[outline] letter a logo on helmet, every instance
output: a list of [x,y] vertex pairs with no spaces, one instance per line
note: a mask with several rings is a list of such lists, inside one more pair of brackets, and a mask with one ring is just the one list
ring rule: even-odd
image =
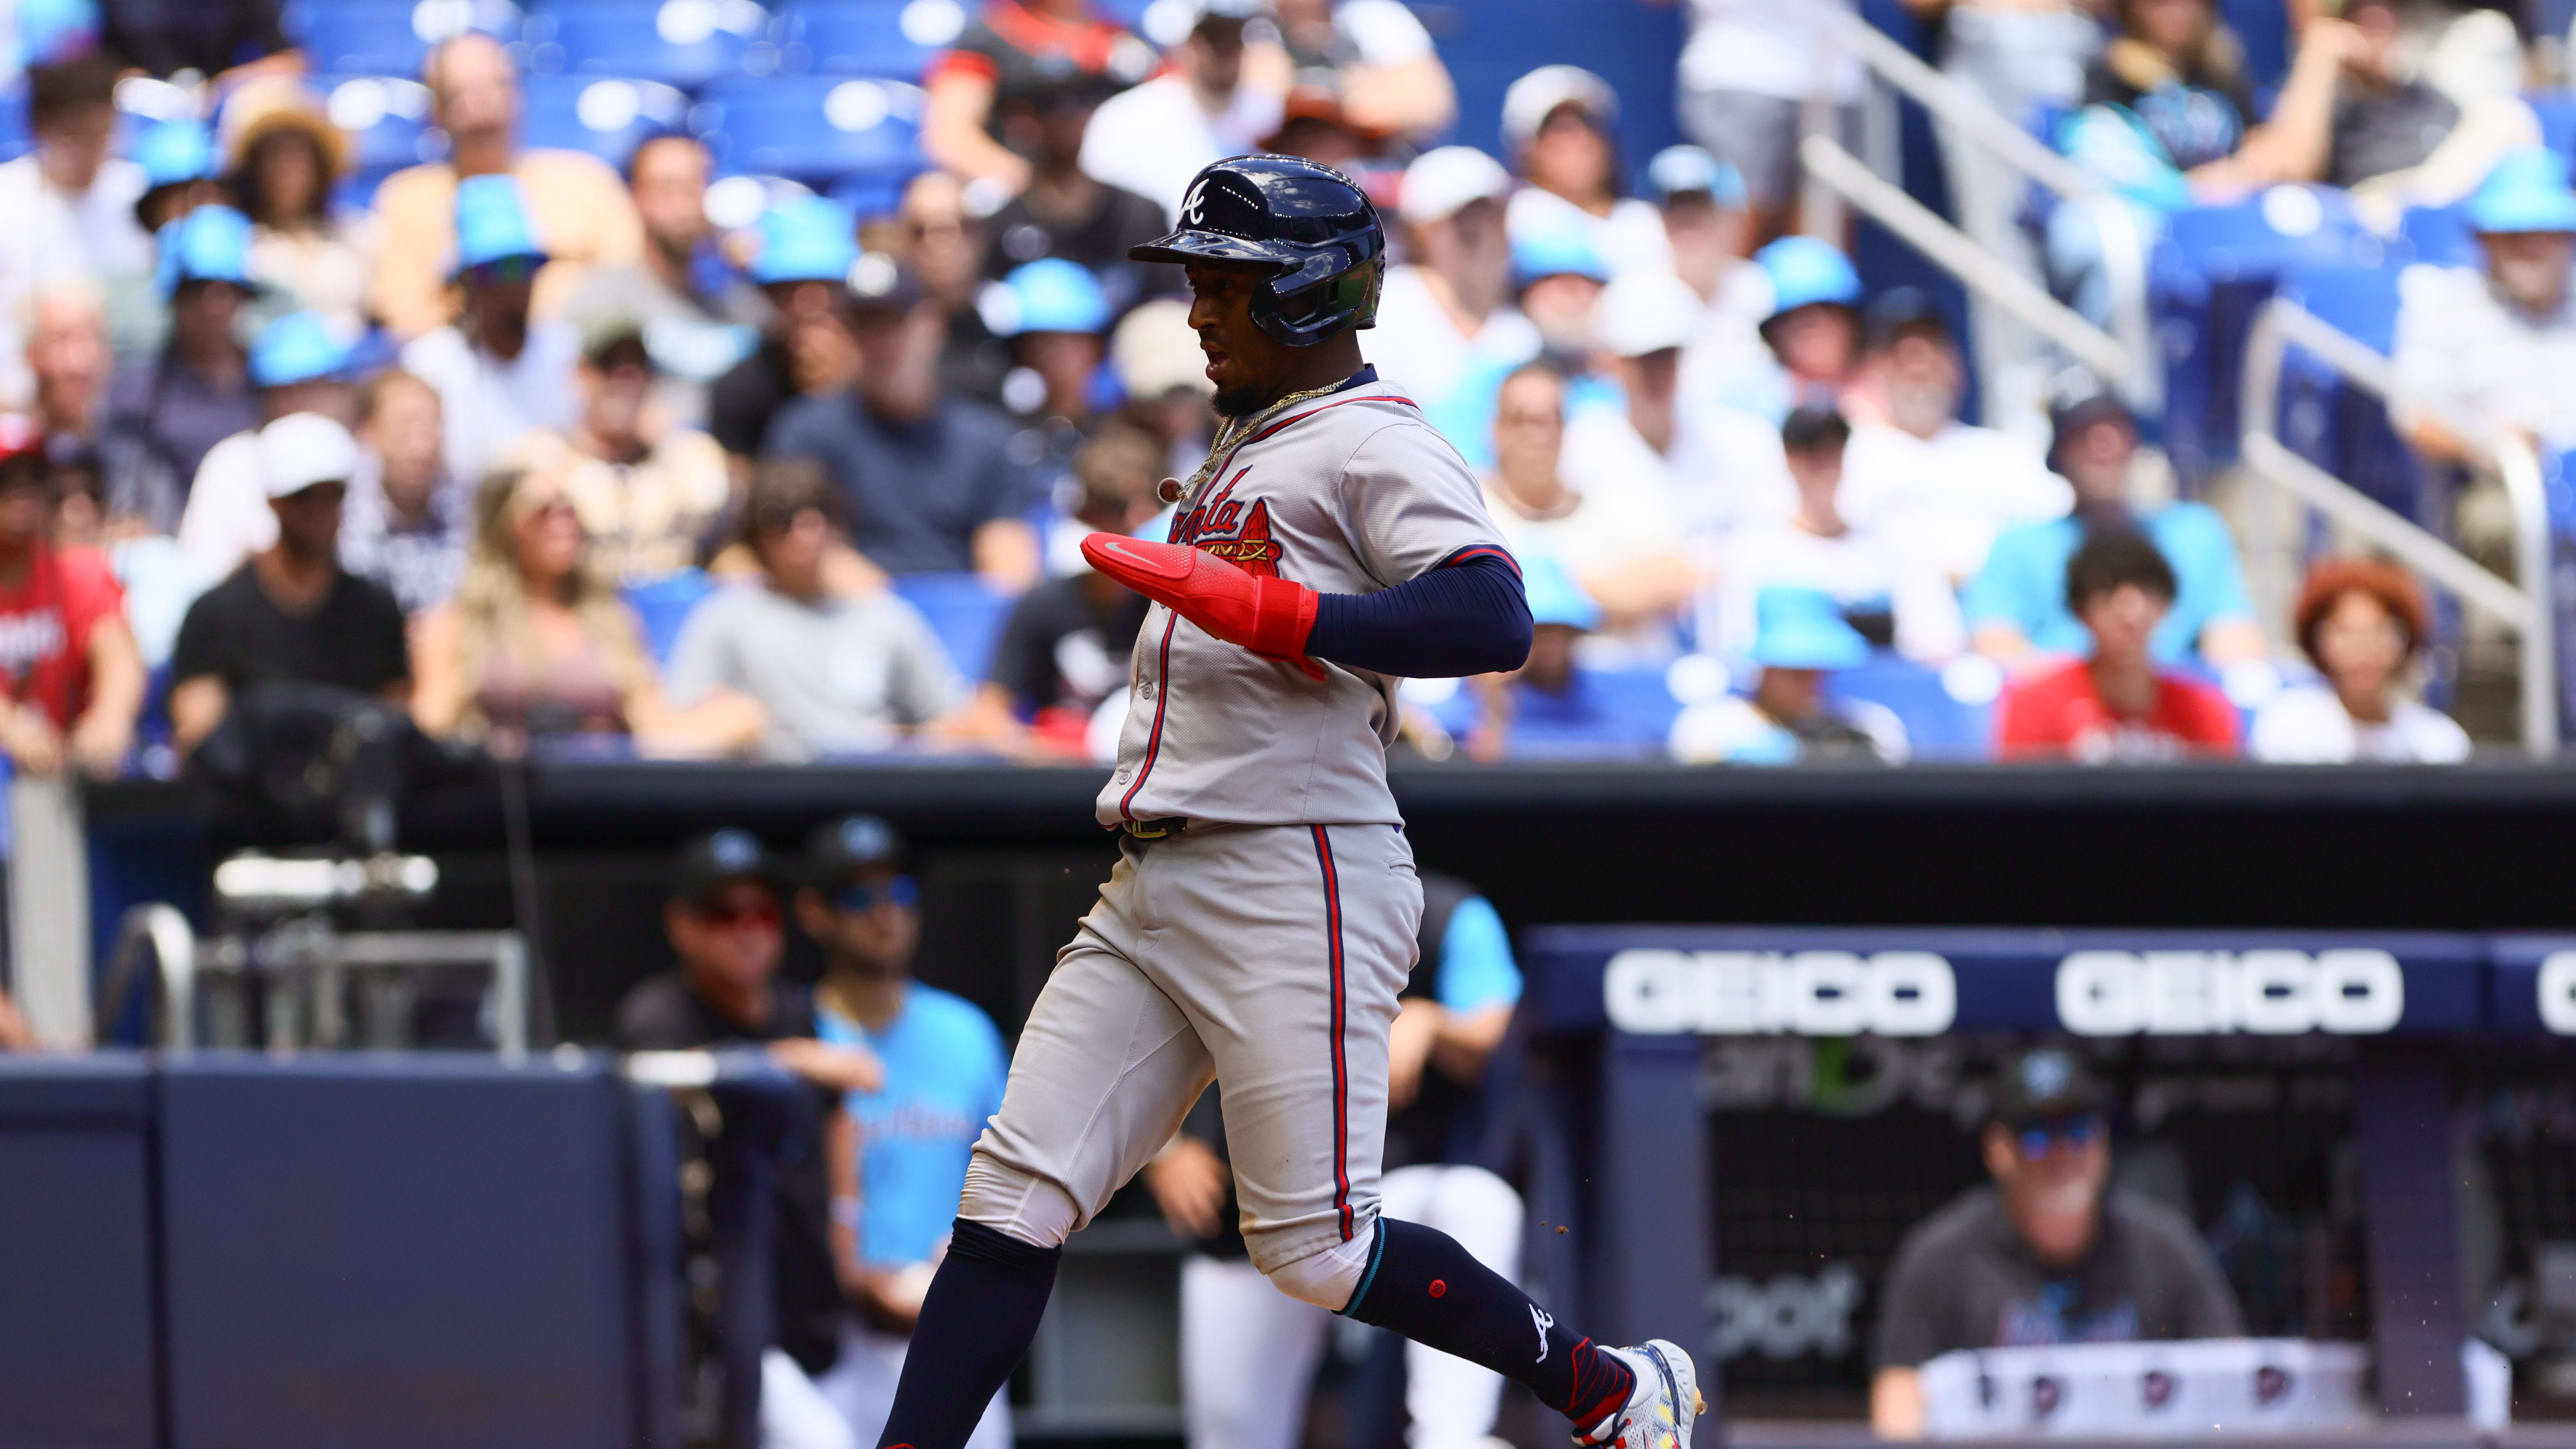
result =
[[1253,298],[1252,318],[1268,336],[1288,346],[1311,346],[1344,331],[1373,327],[1383,267],[1384,231],[1373,204],[1358,186],[1336,170],[1297,158],[1269,155],[1227,159],[1201,170],[1186,194],[1178,230],[1128,252],[1134,261],[1263,267],[1270,272]]

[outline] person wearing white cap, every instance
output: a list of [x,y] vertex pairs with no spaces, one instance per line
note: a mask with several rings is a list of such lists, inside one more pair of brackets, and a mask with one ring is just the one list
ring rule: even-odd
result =
[[1271,25],[1251,26],[1267,14],[1265,0],[1178,0],[1177,10],[1158,4],[1153,10],[1177,18],[1176,35],[1165,35],[1160,14],[1146,19],[1152,38],[1166,45],[1167,70],[1100,103],[1085,132],[1079,158],[1081,169],[1098,181],[1146,196],[1176,220],[1192,178],[1205,166],[1225,157],[1250,153],[1281,124],[1292,68]]
[[1475,148],[1451,145],[1422,154],[1404,172],[1396,210],[1409,230],[1413,263],[1393,268],[1384,281],[1376,328],[1361,335],[1364,354],[1383,378],[1402,385],[1426,409],[1438,407],[1477,365],[1511,367],[1536,356],[1542,344],[1538,332],[1511,302],[1511,253],[1503,211],[1512,180],[1497,161]]
[[1617,96],[1601,77],[1572,65],[1554,64],[1537,68],[1514,81],[1504,97],[1501,128],[1505,149],[1528,184],[1511,198],[1508,220],[1515,239],[1572,225],[1580,227],[1615,278],[1637,270],[1670,271],[1674,262],[1661,217],[1650,203],[1622,195],[1620,158],[1615,136],[1618,114]]
[[190,607],[174,648],[169,702],[173,745],[185,755],[220,723],[232,702],[254,687],[274,683],[312,683],[402,701],[408,699],[411,672],[402,610],[388,590],[342,569],[335,554],[347,484],[360,465],[359,447],[346,426],[315,413],[294,413],[266,425],[258,436],[262,481],[277,524],[276,539]]
[[1642,486],[1663,495],[1686,547],[1703,566],[1722,538],[1738,527],[1785,518],[1795,501],[1776,433],[1755,415],[1734,409],[1685,407],[1679,393],[1681,351],[1703,328],[1703,309],[1687,285],[1667,273],[1645,273],[1619,279],[1604,291],[1601,310],[1601,344],[1611,354],[1626,403],[1624,410],[1597,409],[1578,414],[1567,426],[1568,481],[1583,493]]
[[1797,155],[1805,103],[1819,91],[1839,110],[1839,130],[1848,138],[1855,132],[1863,79],[1858,61],[1847,53],[1837,55],[1827,39],[1833,28],[1858,14],[1856,0],[1691,0],[1689,38],[1680,57],[1678,108],[1685,133],[1708,150],[1734,163],[1743,174],[1757,218],[1757,241],[1792,230],[1801,170]]

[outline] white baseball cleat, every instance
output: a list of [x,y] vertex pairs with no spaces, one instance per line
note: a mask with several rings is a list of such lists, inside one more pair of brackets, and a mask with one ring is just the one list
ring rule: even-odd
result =
[[1694,1422],[1704,1408],[1692,1359],[1673,1342],[1657,1339],[1635,1348],[1609,1348],[1602,1351],[1615,1356],[1632,1370],[1637,1383],[1624,1407],[1574,1437],[1577,1445],[1605,1449],[1689,1449]]

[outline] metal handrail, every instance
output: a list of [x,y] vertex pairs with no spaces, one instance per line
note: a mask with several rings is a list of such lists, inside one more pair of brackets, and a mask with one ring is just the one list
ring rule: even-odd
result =
[[[2152,329],[2147,307],[2147,239],[2129,206],[2112,187],[2019,127],[1979,96],[1939,72],[1855,12],[1835,16],[1828,43],[1849,52],[1867,70],[2027,178],[2087,213],[2101,241],[2112,325],[2106,330],[2060,306],[2064,319],[2045,325],[2032,320],[2023,306],[1998,294],[1988,279],[1999,275],[2027,281],[1984,247],[1925,209],[1915,208],[1946,233],[1948,245],[1929,241],[1939,233],[1902,226],[1840,181],[1818,175],[1810,161],[1810,176],[1902,236],[1935,262],[2121,388],[2133,407],[2149,412],[2161,406],[2161,377],[2143,362],[2152,356]],[[1810,104],[1806,109],[1807,140],[1825,139],[1830,104]],[[2136,361],[2115,370],[2102,365],[2105,342]],[[2080,347],[2068,341],[2066,320],[2084,329],[2088,341]]]
[[[2525,750],[2536,758],[2552,757],[2558,744],[2555,617],[2550,588],[2550,541],[2547,508],[2539,459],[2529,444],[2439,400],[2404,395],[2391,360],[2289,300],[2275,298],[2260,312],[2248,340],[2240,398],[2241,455],[2254,475],[2272,482],[2300,502],[2360,535],[2518,633],[2522,680],[2521,726]],[[2436,536],[2291,451],[2275,432],[2280,381],[2292,345],[2306,350],[2348,381],[2387,401],[2400,401],[2431,415],[2482,454],[2503,483],[2514,520],[2514,559],[2519,582],[2507,581]],[[2278,571],[2280,554],[2258,535],[2251,550],[2258,588],[2276,618],[2288,595]],[[2259,508],[2254,514],[2258,533],[2270,527]]]
[[186,1051],[194,1046],[197,967],[197,940],[192,926],[177,908],[165,903],[142,903],[128,909],[120,919],[97,1020],[104,1029],[121,1019],[130,995],[143,975],[142,954],[148,947],[153,956],[152,974],[160,1017],[157,1045],[168,1051]]

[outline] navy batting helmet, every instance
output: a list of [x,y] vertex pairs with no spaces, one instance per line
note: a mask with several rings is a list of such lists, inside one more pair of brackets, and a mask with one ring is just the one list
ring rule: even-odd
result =
[[1385,235],[1374,206],[1357,185],[1333,169],[1291,156],[1263,155],[1220,160],[1199,172],[1186,194],[1178,230],[1129,251],[1131,260],[1172,263],[1211,262],[1267,265],[1276,269],[1254,298],[1253,317],[1265,334],[1288,346],[1310,346],[1344,330],[1373,327],[1381,281]]

